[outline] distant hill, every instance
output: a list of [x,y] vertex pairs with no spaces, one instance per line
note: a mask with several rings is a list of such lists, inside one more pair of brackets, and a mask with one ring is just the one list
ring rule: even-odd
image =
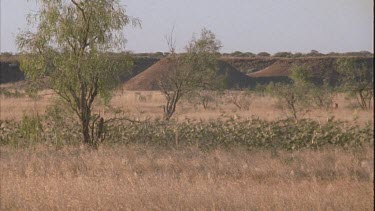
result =
[[[0,84],[7,83],[12,83],[19,82],[25,80],[25,76],[24,74],[20,69],[19,65],[18,58],[4,59],[0,58]],[[149,67],[160,60],[161,59],[155,58],[144,57],[134,58],[134,64],[131,70],[129,71],[124,71],[124,72],[120,77],[120,79],[123,83]]]
[[[332,85],[337,84],[339,77],[337,70],[337,60],[343,57],[305,57],[303,58],[286,58],[280,59],[275,62],[271,65],[261,70],[254,72],[248,74],[248,76],[258,78],[280,77],[282,76],[287,77],[290,73],[290,69],[294,66],[305,66],[310,68],[313,73],[313,77],[318,84],[322,84],[324,79],[328,81]],[[373,58],[369,57],[344,57],[345,58],[355,58],[359,62],[364,63],[369,67],[373,68]]]
[[[168,73],[171,69],[172,63],[168,58],[165,58],[156,63],[141,73],[132,78],[128,81],[124,83],[125,84],[121,87],[125,90],[137,90],[141,91],[150,90],[160,90],[159,83],[160,79],[162,79],[163,75]],[[227,88],[237,88],[248,87],[252,85],[252,84],[256,84],[252,78],[241,72],[229,64],[221,60],[219,63],[218,75],[225,76],[226,80],[226,84]]]
[[[335,84],[338,80],[338,74],[336,68],[337,60],[341,58],[355,58],[360,62],[364,62],[373,68],[373,57],[369,56],[326,56],[304,57],[293,58],[271,57],[243,57],[221,56],[220,68],[221,74],[228,74],[228,87],[253,87],[257,84],[265,84],[271,82],[282,82],[289,81],[288,76],[290,73],[290,68],[296,65],[299,66],[303,65],[311,68],[318,82],[327,77],[331,84]],[[120,78],[124,84],[124,88],[131,90],[138,89],[155,90],[158,86],[155,81],[160,71],[164,71],[165,67],[165,58],[160,57],[140,56],[134,57],[134,65],[130,73],[126,70]],[[18,56],[10,56],[6,57],[0,56],[0,84],[13,83],[25,80],[25,76],[19,68]],[[114,59],[122,58],[113,54]]]

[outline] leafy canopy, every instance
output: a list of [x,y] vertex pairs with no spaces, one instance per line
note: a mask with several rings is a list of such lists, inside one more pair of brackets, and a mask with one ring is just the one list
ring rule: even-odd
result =
[[51,88],[75,113],[77,118],[81,124],[84,143],[97,147],[104,139],[104,119],[98,115],[93,113],[93,102],[99,94],[107,100],[110,96],[111,90],[115,88],[122,72],[130,67],[132,63],[128,58],[113,60],[106,56],[105,52],[123,49],[126,41],[123,35],[123,28],[129,24],[138,25],[139,21],[128,16],[124,8],[118,0],[39,0],[40,10],[35,14],[28,17],[29,23],[37,25],[36,31],[30,31],[21,32],[17,38],[17,43],[23,54],[21,61],[21,69],[25,72],[27,77],[36,83],[34,88],[38,88],[38,82],[48,83],[46,88]]
[[28,16],[29,25],[36,26],[36,31],[27,30],[20,33],[17,38],[17,43],[23,54],[21,61],[21,68],[26,74],[28,78],[35,82],[40,82],[41,79],[48,78],[49,84],[48,88],[51,88],[68,101],[73,101],[74,95],[79,96],[82,91],[90,96],[90,89],[97,89],[96,91],[104,96],[108,95],[110,90],[114,88],[118,79],[119,73],[126,69],[131,65],[131,61],[127,59],[114,61],[105,56],[104,52],[123,49],[126,41],[123,34],[124,27],[129,24],[138,25],[140,20],[129,17],[119,0],[38,0],[40,8],[36,14],[32,14]]

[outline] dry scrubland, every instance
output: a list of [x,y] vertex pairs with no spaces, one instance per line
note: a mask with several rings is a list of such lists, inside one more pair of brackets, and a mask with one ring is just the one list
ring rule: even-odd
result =
[[[116,146],[103,146],[96,151],[80,147],[68,146],[58,149],[40,145],[25,149],[17,149],[7,146],[0,146],[1,164],[0,168],[1,176],[1,210],[174,210],[374,210],[373,167],[374,154],[373,146],[357,149],[326,148],[321,150],[306,149],[292,152],[281,151],[277,153],[268,150],[218,149],[205,152],[193,147],[169,150],[141,145]],[[237,116],[241,118],[256,116],[268,120],[285,119],[285,113],[277,108],[276,100],[267,96],[254,96],[249,110],[240,110],[226,100],[219,102],[217,108],[213,102],[208,110],[183,101],[176,114],[177,121],[182,121],[186,118],[207,120]],[[137,92],[117,92],[110,103],[114,108],[119,108],[137,118],[157,118],[162,116],[163,96],[158,92]],[[1,119],[20,120],[24,114],[43,113],[53,99],[49,92],[43,92],[37,101],[26,97],[13,98],[1,96]],[[362,125],[369,122],[373,123],[373,111],[364,111],[352,108],[352,103],[341,94],[335,101],[340,107],[328,111],[322,110],[313,110],[303,116],[324,122],[333,115],[337,119],[356,122]],[[109,111],[100,106],[99,111],[110,117]]]
[[191,148],[180,150],[160,150],[134,146],[130,147],[102,148],[97,151],[92,151],[81,148],[67,148],[57,151],[42,146],[35,149],[17,150],[1,147],[1,210],[167,210],[374,210],[373,170],[373,149],[348,152],[336,149],[317,151],[280,152],[278,156],[271,156],[271,152],[249,151],[238,149],[204,152]]
[[[229,117],[235,117],[245,118],[258,117],[269,121],[283,119],[287,116],[286,112],[278,108],[277,99],[267,96],[253,95],[251,97],[249,109],[239,109],[231,102],[229,96],[225,96],[215,102],[211,102],[208,109],[204,109],[202,105],[185,101],[182,101],[177,108],[177,111],[174,117],[177,121],[182,121],[186,119],[206,120]],[[119,91],[114,94],[110,104],[113,108],[117,108],[134,117],[142,119],[147,118],[162,118],[163,113],[164,97],[159,91]],[[315,120],[324,121],[333,116],[338,120],[347,121],[351,121],[355,120],[358,124],[362,125],[369,122],[373,123],[373,110],[365,111],[355,107],[355,99],[348,99],[344,94],[340,94],[335,98],[335,103],[338,103],[338,108],[329,110],[321,109],[310,109],[309,111],[301,113],[300,117],[313,119]],[[43,114],[48,106],[52,104],[54,97],[50,91],[43,91],[38,99],[32,99],[28,97],[11,98],[0,95],[1,117],[2,120],[20,120],[24,114]],[[103,115],[111,116],[112,112],[100,105],[97,110]]]

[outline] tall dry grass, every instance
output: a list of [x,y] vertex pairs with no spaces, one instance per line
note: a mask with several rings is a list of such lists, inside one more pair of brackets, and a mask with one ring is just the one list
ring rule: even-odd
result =
[[1,175],[1,210],[370,210],[374,210],[373,168],[372,168],[374,156],[372,148],[356,151],[346,151],[335,149],[320,151],[307,150],[292,153],[280,152],[277,156],[265,151],[247,151],[239,149],[204,152],[192,148],[181,150],[164,150],[137,146],[127,147],[100,148],[97,152],[81,148],[64,148],[58,151],[46,147],[18,150],[5,147],[0,147],[1,163],[0,169]]
[[[285,118],[287,116],[285,112],[277,108],[276,99],[269,96],[265,96],[253,95],[249,110],[240,110],[233,104],[228,102],[225,95],[222,99],[217,99],[218,102],[213,102],[209,104],[209,109],[205,109],[201,106],[195,105],[186,101],[182,101],[178,106],[174,118],[181,122],[186,119],[205,120],[213,120],[219,118],[232,117],[236,116],[244,118],[258,117],[262,119],[271,121]],[[137,118],[163,118],[163,107],[165,99],[161,93],[157,91],[128,91],[122,92],[120,91],[115,93],[110,103],[113,108],[117,108],[130,115]],[[40,94],[40,98],[36,100],[26,97],[12,98],[0,96],[0,119],[5,120],[21,120],[25,113],[29,114],[36,113],[42,114],[46,111],[47,107],[53,103],[53,94],[49,91],[44,91]],[[357,121],[358,124],[363,125],[369,122],[374,123],[373,110],[366,111],[359,109],[353,108],[354,100],[348,100],[344,95],[340,95],[335,99],[335,103],[338,103],[338,108],[329,110],[313,109],[299,117],[314,119],[320,121],[324,121],[333,116],[338,120],[347,121]],[[105,116],[111,116],[112,112],[104,108],[103,105],[98,104],[95,111]]]

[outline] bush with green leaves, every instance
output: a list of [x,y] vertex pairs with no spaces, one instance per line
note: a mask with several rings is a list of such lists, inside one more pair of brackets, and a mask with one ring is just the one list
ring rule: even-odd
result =
[[295,150],[306,148],[317,149],[329,146],[348,148],[355,148],[370,144],[373,144],[373,131],[370,125],[364,127],[354,126],[349,126],[344,122],[336,121],[330,118],[327,123],[320,123],[314,120],[304,119],[297,121],[290,119],[271,121],[271,122],[258,119],[244,120],[238,120],[230,119],[228,120],[221,120],[202,122],[185,121],[180,123],[163,121],[148,121],[140,123],[132,122],[123,123],[111,125],[108,129],[108,140],[107,144],[142,144],[166,148],[193,147],[197,147],[203,150],[208,150],[219,148],[242,147],[248,149],[272,149]]
[[28,16],[29,25],[34,26],[19,33],[16,40],[17,45],[21,52],[20,60],[21,68],[32,85],[31,87],[36,91],[44,86],[54,91],[75,114],[75,118],[80,122],[82,142],[95,148],[103,138],[95,135],[99,131],[93,126],[104,119],[98,113],[93,113],[94,103],[99,97],[108,99],[118,83],[120,83],[120,76],[132,68],[133,62],[126,54],[120,59],[114,60],[106,56],[107,52],[124,50],[126,40],[122,29],[129,25],[138,26],[141,21],[128,15],[124,6],[119,0],[78,1],[74,0],[67,1],[59,0],[37,0],[38,9]]
[[304,94],[303,96],[305,101],[304,106],[306,106],[317,109],[322,109],[329,110],[333,108],[333,103],[334,99],[337,94],[333,87],[329,86],[328,82],[324,81],[320,85],[321,81],[318,82],[316,74],[309,66],[294,66],[289,69],[291,73],[289,77],[293,79],[295,89],[299,89],[303,90]]
[[43,122],[42,116],[38,115],[34,115],[30,116],[24,115],[21,121],[17,122],[5,120],[0,120],[1,127],[0,136],[1,145],[10,145],[16,147],[24,147],[33,145],[36,143],[40,143],[45,141],[44,136],[45,132],[43,129],[42,121]]
[[0,95],[2,95],[8,98],[17,98],[24,97],[25,95],[25,94],[20,92],[17,90],[13,91],[15,92],[9,90],[5,88],[0,88]]
[[[298,121],[291,119],[272,121],[261,120],[257,118],[245,120],[234,120],[234,119],[210,121],[192,121],[178,122],[153,120],[138,122],[119,118],[118,121],[108,122],[106,130],[106,140],[103,144],[110,146],[123,145],[142,145],[169,149],[189,147],[195,147],[205,151],[220,148],[228,148],[239,147],[250,150],[257,149],[285,150],[316,149],[321,149],[327,147],[338,147],[346,149],[354,149],[366,146],[373,146],[373,127],[369,124],[363,127],[357,126],[352,126],[346,122],[337,121],[333,119],[329,119],[326,123],[322,123],[308,119],[302,119]],[[79,132],[73,128],[68,128],[64,130],[56,128],[48,124],[48,118],[44,118],[43,122],[39,122],[43,119],[34,120],[26,119],[20,122],[8,121],[1,120],[0,144],[19,147],[26,146],[32,146],[38,143],[46,144],[56,146],[76,144],[79,143]],[[56,132],[64,133],[64,137],[60,137],[61,142],[55,143],[54,139]],[[56,124],[59,122],[57,117]]]
[[338,67],[338,71],[340,75],[341,83],[342,88],[353,96],[355,96],[360,107],[365,110],[370,109],[374,94],[374,70],[373,63],[362,62],[356,58],[342,58],[337,61]]

